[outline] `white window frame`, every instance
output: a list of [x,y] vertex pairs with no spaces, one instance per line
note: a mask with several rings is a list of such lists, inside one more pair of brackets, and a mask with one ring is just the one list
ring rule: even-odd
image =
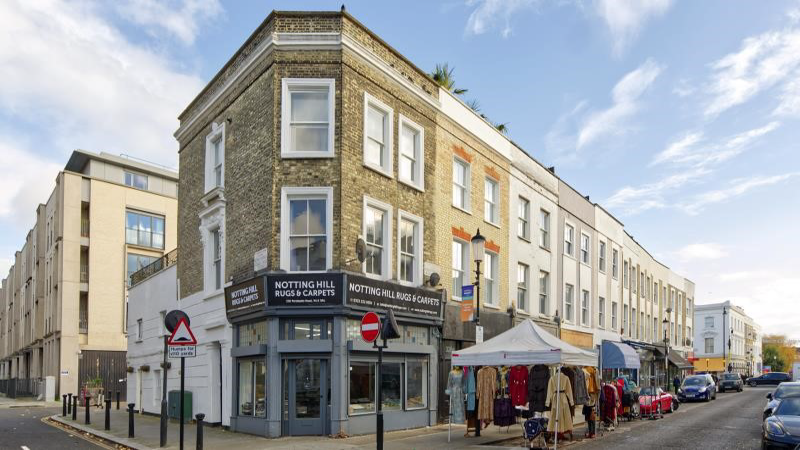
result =
[[[210,241],[211,245],[211,262],[212,284],[212,289],[215,291],[222,289],[225,284],[223,266],[223,247],[224,247],[222,231],[219,227],[211,230],[211,237]],[[217,277],[219,277],[219,283],[217,283]]]
[[574,258],[575,242],[574,244],[575,232],[575,227],[569,223],[565,221],[564,234],[564,254]]
[[573,315],[574,311],[574,296],[575,290],[573,285],[566,282],[564,292],[564,309],[563,307],[564,320],[569,323],[574,323]]
[[[149,179],[148,175],[133,171],[129,170],[124,170],[123,177],[123,184],[129,187],[136,189],[144,190],[148,190],[149,186]],[[137,187],[135,181],[136,177],[141,177],[144,181],[144,188]],[[127,182],[127,178],[129,174],[131,178],[131,182],[129,185]]]
[[332,266],[332,250],[334,245],[333,238],[333,187],[283,187],[281,190],[281,216],[280,239],[280,265],[281,269],[290,272],[290,263],[289,232],[290,228],[289,223],[289,200],[294,197],[301,198],[318,197],[326,198],[326,270],[318,271],[296,272],[299,273],[316,273],[328,271]]
[[550,212],[544,209],[540,209],[540,236],[539,247],[550,250]]
[[599,296],[598,299],[598,328],[605,328],[605,304],[606,300],[605,297]]
[[[423,254],[423,243],[424,223],[423,218],[402,210],[398,210],[397,223],[397,279],[400,284],[412,286],[418,286],[422,284],[423,276],[423,266],[422,262]],[[401,225],[403,220],[407,220],[416,224],[415,230],[414,243],[415,252],[414,257],[413,280],[409,282],[401,279],[400,275],[401,259]]]
[[[483,279],[482,281],[486,294],[483,300],[484,305],[495,308],[499,308],[499,254],[485,249],[484,260]],[[493,278],[488,277],[489,273],[492,273]],[[489,287],[489,281],[491,281],[491,287]]]
[[619,257],[619,253],[617,249],[612,248],[612,278],[614,279],[618,279],[619,271],[619,267],[618,263]]
[[529,241],[530,239],[530,201],[526,198],[522,196],[519,196],[517,206],[517,236],[522,239]]
[[[457,186],[464,191],[463,200],[465,205],[456,205],[453,196],[451,194],[451,202],[453,206],[471,215],[471,164],[465,160],[457,156],[453,156],[453,168],[451,176],[451,186],[454,192]],[[465,172],[464,186],[456,185],[454,178],[455,169],[454,169],[455,163],[464,166]]]
[[137,320],[136,337],[136,341],[140,343],[143,339],[143,318],[138,318]]
[[585,233],[581,233],[580,250],[580,262],[586,265],[590,265],[591,261],[591,236]]
[[[468,242],[454,237],[451,242],[451,285],[454,279],[452,275],[452,270],[460,270],[463,278],[463,282],[462,286],[470,284],[470,246]],[[462,246],[461,264],[462,265],[461,269],[457,269],[452,266],[453,255],[452,252],[452,246],[455,242]],[[454,287],[454,291],[451,296],[452,296],[453,300],[460,301],[462,300],[461,295],[461,290]]]
[[611,324],[612,330],[616,330],[617,329],[618,321],[618,302],[616,302],[612,301],[611,305],[612,307],[611,312],[611,316],[612,322]]
[[[221,293],[226,283],[224,277],[226,265],[226,250],[225,241],[226,237],[225,224],[225,202],[219,202],[210,206],[201,212],[199,216],[201,223],[200,227],[203,246],[203,254],[204,290],[206,297],[214,296]],[[216,289],[214,283],[214,263],[213,232],[218,229],[220,234],[221,264],[222,288]]]
[[588,290],[582,290],[581,295],[581,325],[586,326],[591,326],[591,321],[590,294]]
[[630,289],[630,281],[629,264],[627,260],[623,260],[623,288],[628,289]]
[[[390,178],[393,178],[393,131],[394,113],[393,109],[375,97],[364,91],[363,118],[363,150],[362,157],[363,165],[380,173]],[[383,165],[376,164],[367,160],[367,145],[369,138],[367,134],[368,122],[368,113],[370,106],[375,108],[386,114],[386,119],[384,122],[383,129],[385,140],[381,157],[384,161]]]
[[[486,176],[484,181],[484,221],[492,225],[499,227],[500,207],[499,201],[500,193],[499,194],[500,186],[499,181],[492,177]],[[486,189],[488,185],[493,185],[493,194],[491,199],[486,199]],[[488,214],[491,217],[487,217]]]
[[362,271],[366,277],[383,280],[387,280],[391,278],[392,274],[392,260],[391,256],[392,252],[392,235],[393,221],[392,206],[386,203],[364,195],[363,199],[362,218],[362,237],[366,243],[367,231],[367,223],[366,216],[368,207],[380,210],[384,212],[383,229],[383,234],[382,238],[384,243],[382,251],[382,261],[383,273],[379,274],[374,274],[366,272],[366,260],[362,265]]
[[606,259],[607,247],[606,242],[602,240],[598,240],[598,270],[603,273],[607,272],[606,271]]
[[543,315],[547,315],[549,310],[549,298],[550,276],[549,272],[544,271],[540,269],[539,284],[539,297],[538,310],[539,314]]
[[[425,140],[424,128],[407,117],[402,114],[398,114],[398,143],[397,147],[398,161],[398,180],[403,183],[408,185],[424,193],[425,154],[424,144]],[[414,148],[416,165],[413,173],[417,181],[409,179],[401,174],[400,167],[400,163],[403,157],[401,149],[402,141],[401,137],[404,126],[413,129],[418,133],[418,140]]]
[[[707,329],[711,329],[715,328],[714,320],[713,316],[705,316],[704,319],[704,327]],[[710,326],[709,327],[709,323],[710,321]],[[712,320],[709,321],[709,318],[710,319]]]
[[[282,78],[281,124],[281,158],[332,158],[334,154],[335,114],[335,79],[313,78]],[[300,89],[305,88],[316,88],[325,87],[328,91],[328,137],[327,142],[328,146],[327,150],[321,151],[291,151],[291,99],[290,92],[296,88]]]
[[[530,266],[519,261],[517,265],[516,302],[516,308],[518,311],[529,312],[530,308],[530,288],[529,290],[530,282]],[[524,308],[519,306],[520,291],[522,291],[524,303],[525,303]],[[523,280],[520,280],[520,275],[523,275]]]
[[[224,188],[225,181],[225,136],[226,126],[224,121],[220,124],[212,123],[212,131],[206,136],[205,143],[206,148],[205,155],[205,194],[217,187]],[[220,182],[218,186],[216,183],[215,174],[216,165],[214,165],[214,147],[215,143],[219,143],[220,161]]]

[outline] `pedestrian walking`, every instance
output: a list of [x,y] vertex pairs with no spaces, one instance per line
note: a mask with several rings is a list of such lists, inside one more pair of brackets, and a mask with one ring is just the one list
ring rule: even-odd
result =
[[677,394],[677,392],[681,384],[681,381],[678,375],[676,375],[673,380],[673,384],[675,393]]

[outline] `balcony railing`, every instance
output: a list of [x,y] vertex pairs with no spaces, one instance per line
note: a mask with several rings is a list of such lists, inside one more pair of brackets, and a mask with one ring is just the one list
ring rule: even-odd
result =
[[178,253],[176,248],[150,264],[131,274],[129,282],[130,287],[134,286],[155,274],[170,267],[176,263],[178,258]]
[[90,227],[90,223],[88,218],[82,218],[81,221],[81,237],[89,237]]
[[89,281],[89,269],[88,264],[81,264],[80,269],[80,282],[83,283],[88,283]]

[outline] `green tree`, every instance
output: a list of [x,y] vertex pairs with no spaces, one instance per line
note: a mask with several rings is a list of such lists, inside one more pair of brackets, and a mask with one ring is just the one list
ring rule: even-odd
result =
[[453,73],[455,69],[449,67],[448,62],[443,64],[436,64],[434,71],[430,73],[430,76],[442,87],[457,95],[461,95],[467,92],[469,90],[462,88],[456,88]]
[[763,347],[763,365],[771,367],[771,371],[776,372],[785,372],[788,367],[788,365],[780,351],[777,345],[768,344]]

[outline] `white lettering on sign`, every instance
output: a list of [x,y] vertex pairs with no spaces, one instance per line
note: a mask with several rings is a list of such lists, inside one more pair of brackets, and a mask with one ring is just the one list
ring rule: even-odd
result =
[[288,298],[287,303],[292,303],[292,298],[303,297],[298,303],[318,302],[323,303],[326,301],[322,298],[318,299],[309,299],[313,297],[332,297],[336,295],[335,283],[331,280],[275,280],[274,285],[275,291],[273,296],[281,298]]
[[231,305],[236,306],[253,301],[258,300],[259,295],[256,286],[249,286],[244,288],[236,290],[231,293]]

